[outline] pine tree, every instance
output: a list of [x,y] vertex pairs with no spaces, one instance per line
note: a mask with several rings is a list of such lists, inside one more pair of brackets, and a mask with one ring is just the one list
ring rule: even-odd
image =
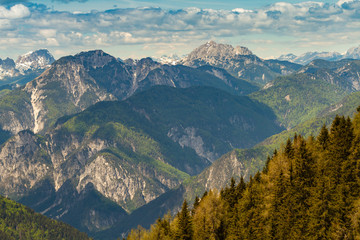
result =
[[288,211],[288,206],[285,205],[287,196],[286,192],[288,187],[289,187],[285,177],[281,169],[279,175],[275,181],[273,192],[274,192],[273,197],[271,203],[270,212],[269,216],[270,216],[269,222],[270,230],[270,239],[287,239],[289,235],[289,231],[288,216],[289,218]]
[[321,129],[319,134],[317,138],[317,143],[321,150],[323,151],[327,149],[329,142],[329,133],[327,128],[325,124],[324,124]]
[[269,168],[269,164],[271,160],[270,156],[268,154],[267,159],[265,163],[265,165],[262,172],[265,173],[267,173]]
[[284,151],[284,153],[287,158],[292,159],[294,156],[294,151],[291,140],[289,139],[288,138]]
[[200,202],[200,200],[198,196],[196,196],[194,201],[193,208],[191,211],[192,215],[194,215],[198,206],[199,206]]
[[192,238],[193,233],[192,224],[190,213],[188,207],[187,201],[185,200],[184,200],[181,211],[177,214],[178,220],[177,231],[175,234],[175,239],[180,240],[191,240]]
[[253,179],[250,176],[250,181],[238,205],[238,221],[237,225],[239,229],[237,233],[236,239],[266,239],[264,228],[265,222],[262,216],[263,211],[265,206],[262,198],[261,183],[261,179],[260,174],[256,174]]
[[206,197],[201,201],[194,216],[193,215],[193,220],[194,232],[193,237],[195,240],[199,239],[218,239],[220,240],[225,239],[225,231],[226,233],[225,224],[225,213],[226,211],[224,207],[224,202],[219,196],[216,192],[210,191]]

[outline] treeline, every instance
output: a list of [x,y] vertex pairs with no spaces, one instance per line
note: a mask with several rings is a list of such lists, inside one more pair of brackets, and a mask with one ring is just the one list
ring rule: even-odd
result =
[[180,212],[173,219],[169,214],[153,224],[150,230],[146,230],[140,227],[131,231],[127,239],[180,239],[184,240],[197,239],[360,239],[360,108],[353,119],[336,116],[329,130],[324,125],[318,136],[305,139],[301,136],[295,134],[293,141],[289,139],[281,149],[269,157],[262,172],[257,174],[246,184],[242,179],[237,185],[233,179],[230,185],[218,193],[214,190],[204,194],[201,199],[197,198],[191,210],[185,200]]
[[70,226],[67,224],[54,220],[48,218],[38,213],[36,213],[31,209],[4,197],[0,196],[0,240],[13,240],[17,239],[24,240],[40,240],[45,239],[58,240],[85,240],[89,239],[87,235]]

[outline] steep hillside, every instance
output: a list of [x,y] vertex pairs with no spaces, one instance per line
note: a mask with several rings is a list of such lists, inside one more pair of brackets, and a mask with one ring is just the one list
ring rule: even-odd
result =
[[82,233],[66,224],[48,218],[22,205],[0,195],[0,238],[4,240],[27,239],[55,239],[53,240],[71,239],[76,240],[89,239],[85,233]]
[[268,138],[257,146],[265,146],[272,149],[279,148],[281,143],[285,141],[289,138],[293,138],[294,134],[296,133],[300,134],[305,137],[311,136],[311,135],[315,136],[319,133],[321,128],[324,124],[330,126],[332,119],[334,119],[336,115],[342,115],[352,117],[354,116],[356,106],[358,106],[360,102],[360,92],[356,92],[347,96],[343,99],[337,103],[333,104],[322,111],[314,118],[304,122],[287,131],[284,131],[278,134],[276,134]]
[[251,97],[269,106],[273,109],[282,125],[283,126],[289,129],[299,124],[315,117],[324,109],[334,103],[338,102],[350,92],[343,89],[342,88],[327,82],[321,79],[314,78],[306,74],[294,74],[289,76],[277,78],[274,82],[268,84],[265,88],[260,91],[253,93]]

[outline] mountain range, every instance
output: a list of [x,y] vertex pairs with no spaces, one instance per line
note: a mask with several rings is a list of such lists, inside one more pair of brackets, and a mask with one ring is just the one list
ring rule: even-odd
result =
[[338,61],[344,59],[360,59],[360,47],[352,47],[342,54],[337,52],[308,52],[297,56],[293,54],[288,54],[282,55],[278,58],[276,59],[283,61],[287,61],[299,64],[305,65],[311,62],[311,61],[319,59],[331,61]]
[[[168,211],[176,212],[185,198],[191,201],[206,190],[225,187],[233,176],[238,181],[241,175],[247,180],[264,166],[267,156],[286,138],[297,131],[305,135],[317,132],[322,123],[327,123],[329,117],[336,113],[352,114],[358,103],[359,77],[359,61],[348,59],[337,61],[315,60],[304,66],[286,61],[260,59],[247,48],[209,42],[196,49],[176,65],[159,63],[150,58],[120,60],[100,50],[89,51],[58,59],[31,81],[13,90],[5,89],[0,92],[0,140],[0,193],[20,202],[47,216],[64,221],[98,239],[114,239],[125,236],[130,230],[138,225],[148,226]],[[28,64],[39,57],[30,54],[21,59],[24,74],[38,65]]]

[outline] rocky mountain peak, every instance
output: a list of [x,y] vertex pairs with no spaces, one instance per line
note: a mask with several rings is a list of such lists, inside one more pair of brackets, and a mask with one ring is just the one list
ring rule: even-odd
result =
[[210,41],[205,44],[202,45],[191,52],[186,59],[189,61],[197,59],[218,58],[231,58],[237,55],[253,55],[251,51],[248,48],[244,47],[238,46],[234,48],[232,45],[226,44],[217,43],[213,41]]
[[82,52],[74,56],[76,58],[74,59],[79,59],[82,65],[83,65],[87,68],[91,67],[92,68],[99,68],[103,67],[109,63],[110,62],[114,61],[118,61],[116,58],[108,54],[101,50],[91,50],[93,51]]
[[16,69],[17,69],[22,73],[26,72],[30,70],[44,69],[48,67],[52,64],[55,60],[51,53],[46,49],[41,49],[39,50],[27,53],[23,55],[19,56],[15,63],[16,63]]

